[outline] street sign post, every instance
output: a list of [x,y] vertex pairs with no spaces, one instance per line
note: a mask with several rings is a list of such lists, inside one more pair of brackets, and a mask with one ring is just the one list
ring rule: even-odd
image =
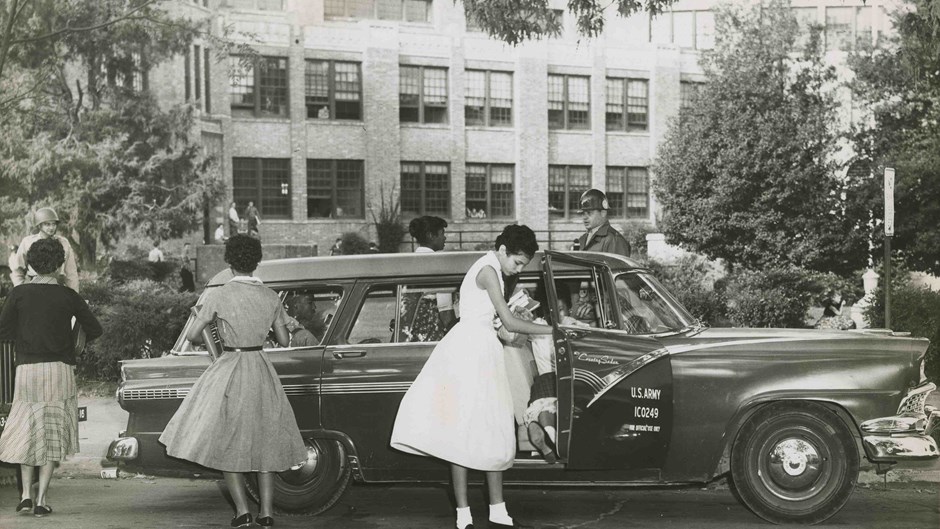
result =
[[894,233],[894,199],[895,169],[892,167],[885,167],[884,172],[884,195],[885,203],[884,207],[885,243],[885,327],[891,329],[891,240]]

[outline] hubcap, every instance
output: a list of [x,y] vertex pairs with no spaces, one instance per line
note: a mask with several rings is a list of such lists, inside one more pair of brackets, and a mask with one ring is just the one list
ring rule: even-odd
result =
[[825,444],[810,432],[805,431],[798,433],[791,430],[785,434],[768,440],[763,446],[758,461],[760,479],[771,494],[787,501],[804,501],[820,493],[830,479],[833,469],[829,462],[830,457]]
[[319,467],[320,451],[316,443],[306,441],[307,455],[307,459],[303,465],[298,469],[286,471],[279,474],[280,478],[285,482],[294,485],[302,485],[311,481],[316,475]]

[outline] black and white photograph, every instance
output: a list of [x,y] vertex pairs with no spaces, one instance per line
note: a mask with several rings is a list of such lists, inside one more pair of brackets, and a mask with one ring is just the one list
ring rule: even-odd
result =
[[85,529],[260,527],[355,529],[553,529],[823,527],[934,529],[940,526],[940,4],[933,0],[0,0],[0,528]]

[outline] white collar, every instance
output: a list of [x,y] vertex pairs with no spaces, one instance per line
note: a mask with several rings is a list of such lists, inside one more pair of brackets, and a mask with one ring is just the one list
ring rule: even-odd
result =
[[55,276],[51,275],[37,275],[30,278],[30,283],[35,284],[58,284]]
[[235,281],[253,283],[263,284],[263,281],[258,278],[254,276],[250,276],[238,275],[239,276],[234,276],[228,281]]
[[434,250],[428,247],[424,246],[418,246],[414,251],[414,253],[434,253]]

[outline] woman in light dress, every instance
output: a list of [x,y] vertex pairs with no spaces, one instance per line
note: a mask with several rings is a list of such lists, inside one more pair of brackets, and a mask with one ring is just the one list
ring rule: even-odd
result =
[[460,287],[461,319],[436,346],[422,370],[402,400],[391,438],[391,447],[408,453],[438,458],[450,463],[457,510],[457,529],[473,528],[467,493],[468,469],[485,471],[489,497],[489,527],[499,528],[518,527],[506,510],[502,492],[502,472],[512,466],[516,450],[513,408],[506,371],[502,345],[497,336],[494,319],[497,314],[508,331],[532,334],[551,334],[552,327],[529,322],[515,317],[505,301],[502,274],[512,276],[520,273],[529,262],[538,248],[534,233],[526,226],[508,225],[496,239],[495,250],[488,252],[471,266]]

